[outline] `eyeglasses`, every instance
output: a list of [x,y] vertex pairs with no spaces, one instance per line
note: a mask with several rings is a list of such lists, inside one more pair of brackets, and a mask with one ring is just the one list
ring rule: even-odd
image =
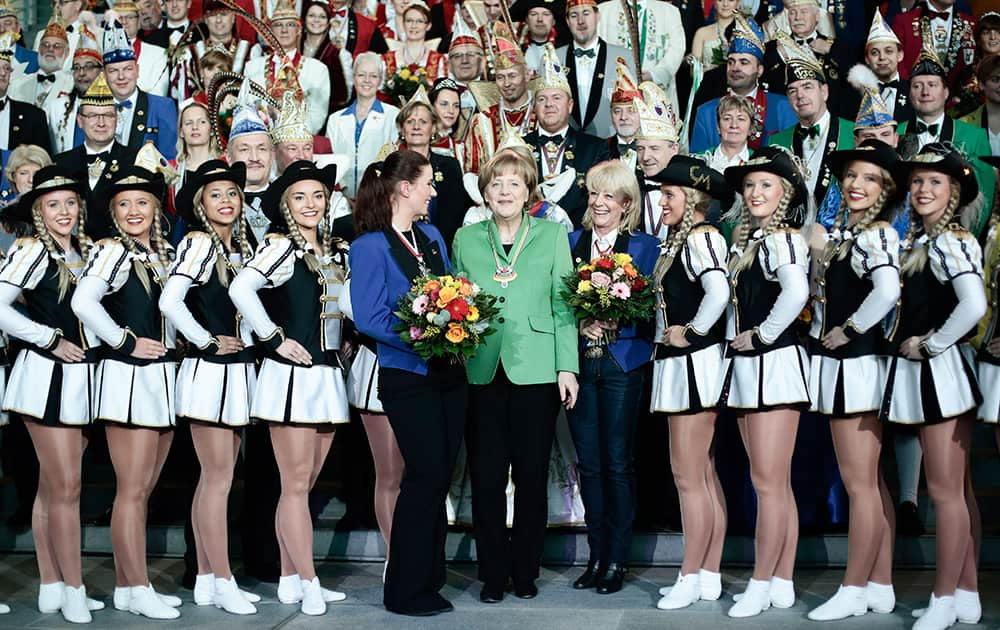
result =
[[280,30],[293,29],[298,27],[298,22],[292,21],[287,21],[283,22],[278,22],[271,25],[272,30]]
[[117,113],[106,113],[108,114],[100,113],[94,113],[90,114],[79,114],[80,117],[86,120],[109,121],[117,119]]
[[62,42],[44,42],[43,40],[39,47],[41,51],[50,50],[58,51],[65,50],[68,46]]
[[86,64],[84,65],[73,65],[71,69],[74,73],[79,72],[88,72],[98,70],[102,67],[96,64]]
[[483,57],[483,53],[471,51],[472,52],[459,52],[449,53],[448,57],[451,59],[477,59]]
[[420,18],[415,19],[411,18],[409,19],[405,19],[404,22],[405,25],[423,25],[427,24],[427,20]]

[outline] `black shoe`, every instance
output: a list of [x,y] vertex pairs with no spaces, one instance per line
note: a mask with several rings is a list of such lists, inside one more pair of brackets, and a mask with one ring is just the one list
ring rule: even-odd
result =
[[607,568],[600,576],[597,581],[597,593],[602,594],[610,594],[615,593],[621,590],[623,586],[624,575],[626,571],[625,566],[615,563],[610,563]]
[[898,506],[896,518],[897,532],[898,536],[917,537],[922,536],[925,532],[924,526],[920,519],[916,504],[909,501],[905,501]]
[[502,602],[504,595],[504,589],[501,587],[493,587],[489,585],[484,585],[481,590],[479,598],[481,602],[487,604],[492,604]]
[[526,583],[515,583],[514,588],[514,595],[521,599],[534,599],[538,594],[538,589],[533,580]]
[[584,573],[572,583],[572,587],[577,590],[582,590],[596,587],[598,575],[601,571],[597,567],[597,562],[593,560],[590,560]]

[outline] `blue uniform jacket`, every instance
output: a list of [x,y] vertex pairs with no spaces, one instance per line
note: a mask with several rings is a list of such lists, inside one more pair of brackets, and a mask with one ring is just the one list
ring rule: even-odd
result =
[[[700,153],[718,145],[720,141],[717,118],[717,110],[720,99],[716,98],[706,102],[697,108],[696,117],[692,130],[689,150],[691,154]],[[767,107],[762,146],[768,145],[768,136],[797,124],[798,120],[785,95],[767,92]]]

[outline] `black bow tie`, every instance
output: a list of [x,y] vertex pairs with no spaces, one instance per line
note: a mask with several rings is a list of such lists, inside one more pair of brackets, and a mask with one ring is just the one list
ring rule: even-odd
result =
[[583,57],[585,56],[591,58],[595,58],[597,53],[592,49],[584,49],[574,48],[574,56],[577,58]]
[[636,151],[636,141],[631,142],[625,143],[618,142],[618,148],[620,153],[623,153],[628,150]]
[[918,120],[916,124],[916,131],[918,135],[923,133],[927,133],[932,136],[937,136],[940,128],[940,124],[934,124],[928,125]]
[[552,143],[556,145],[561,145],[564,140],[564,136],[560,134],[549,136],[540,136],[540,142],[544,144]]
[[950,17],[948,12],[942,12],[934,11],[929,8],[927,8],[924,13],[924,16],[931,20],[937,18],[937,19],[946,20]]
[[109,151],[104,151],[99,153],[87,155],[87,162],[89,166],[99,159],[105,162],[109,162],[110,156]]
[[74,28],[73,25],[69,25],[65,27],[65,30],[69,33],[70,33],[74,32]]
[[36,79],[38,83],[42,83],[47,81],[54,83],[56,78],[55,74],[45,75],[39,72],[40,73],[36,73]]
[[795,38],[795,42],[800,46],[807,46],[817,39],[817,35],[814,35],[804,39]]
[[183,34],[187,28],[185,26],[181,26],[173,27],[168,26],[164,28],[168,32],[168,36],[174,33],[178,33]]
[[898,90],[900,86],[900,83],[898,79],[886,82],[879,82],[880,91],[883,91],[889,88],[897,89]]
[[815,124],[809,127],[797,126],[794,133],[798,138],[803,139],[807,138],[814,139],[818,137],[820,132],[820,128],[819,124]]

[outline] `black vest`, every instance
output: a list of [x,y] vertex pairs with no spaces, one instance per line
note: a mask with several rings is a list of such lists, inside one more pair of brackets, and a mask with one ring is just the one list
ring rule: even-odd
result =
[[899,354],[899,349],[904,340],[914,336],[922,336],[944,324],[958,304],[959,300],[950,282],[942,283],[936,278],[931,268],[930,262],[927,262],[922,270],[911,275],[901,274],[901,296],[895,323],[889,341],[890,351],[894,354]]
[[[847,255],[841,260],[835,255],[832,260],[821,264],[822,268],[822,275],[818,281],[822,289],[822,295],[816,297],[817,305],[822,312],[819,340],[834,327],[842,325],[856,312],[874,287],[869,277],[859,278],[852,268],[850,251]],[[833,350],[826,349],[818,339],[810,339],[810,353],[841,359],[881,354],[885,349],[884,339],[881,325],[874,325],[866,332],[843,346]]]
[[[657,290],[657,307],[664,321],[664,329],[677,325],[685,326],[693,320],[706,293],[699,280],[691,281],[687,274],[681,258],[685,252],[681,249],[670,268],[664,276]],[[681,348],[664,345],[657,339],[654,358],[658,360],[668,358],[687,355],[725,341],[725,318],[720,317],[705,336],[693,336],[689,347]]]
[[[221,283],[217,269],[214,269],[215,257],[210,261],[214,268],[205,284],[191,287],[185,297],[185,303],[197,322],[214,337],[222,336],[241,337],[240,326],[242,318],[229,296],[227,288]],[[206,352],[192,345],[188,349],[187,356],[221,364],[245,363],[254,362],[254,352],[252,347],[246,347],[240,352],[219,356],[210,351]]]
[[[147,267],[150,287],[148,292],[138,277],[135,266],[142,262],[130,260],[124,263],[131,266],[126,282],[119,290],[108,294],[102,299],[102,304],[110,316],[119,326],[126,327],[138,338],[149,338],[167,344],[167,324],[157,305],[163,288],[154,280],[155,272]],[[176,350],[169,348],[164,356],[155,360],[137,359],[119,349],[103,346],[106,358],[134,365],[144,366],[155,363],[176,361]]]
[[[736,314],[736,334],[754,329],[766,320],[781,291],[780,283],[766,279],[759,257],[755,255],[751,265],[731,276],[732,296]],[[794,321],[770,344],[744,352],[737,351],[727,346],[727,356],[756,356],[772,350],[798,344],[799,338],[797,327]]]
[[[97,360],[96,348],[89,348],[83,326],[69,306],[75,289],[75,284],[70,285],[63,300],[59,301],[59,279],[58,264],[51,256],[46,255],[47,266],[43,277],[35,288],[23,291],[27,316],[37,323],[62,330],[63,338],[85,350],[84,362],[91,363]],[[35,346],[32,350],[56,362],[63,363],[51,351]]]

